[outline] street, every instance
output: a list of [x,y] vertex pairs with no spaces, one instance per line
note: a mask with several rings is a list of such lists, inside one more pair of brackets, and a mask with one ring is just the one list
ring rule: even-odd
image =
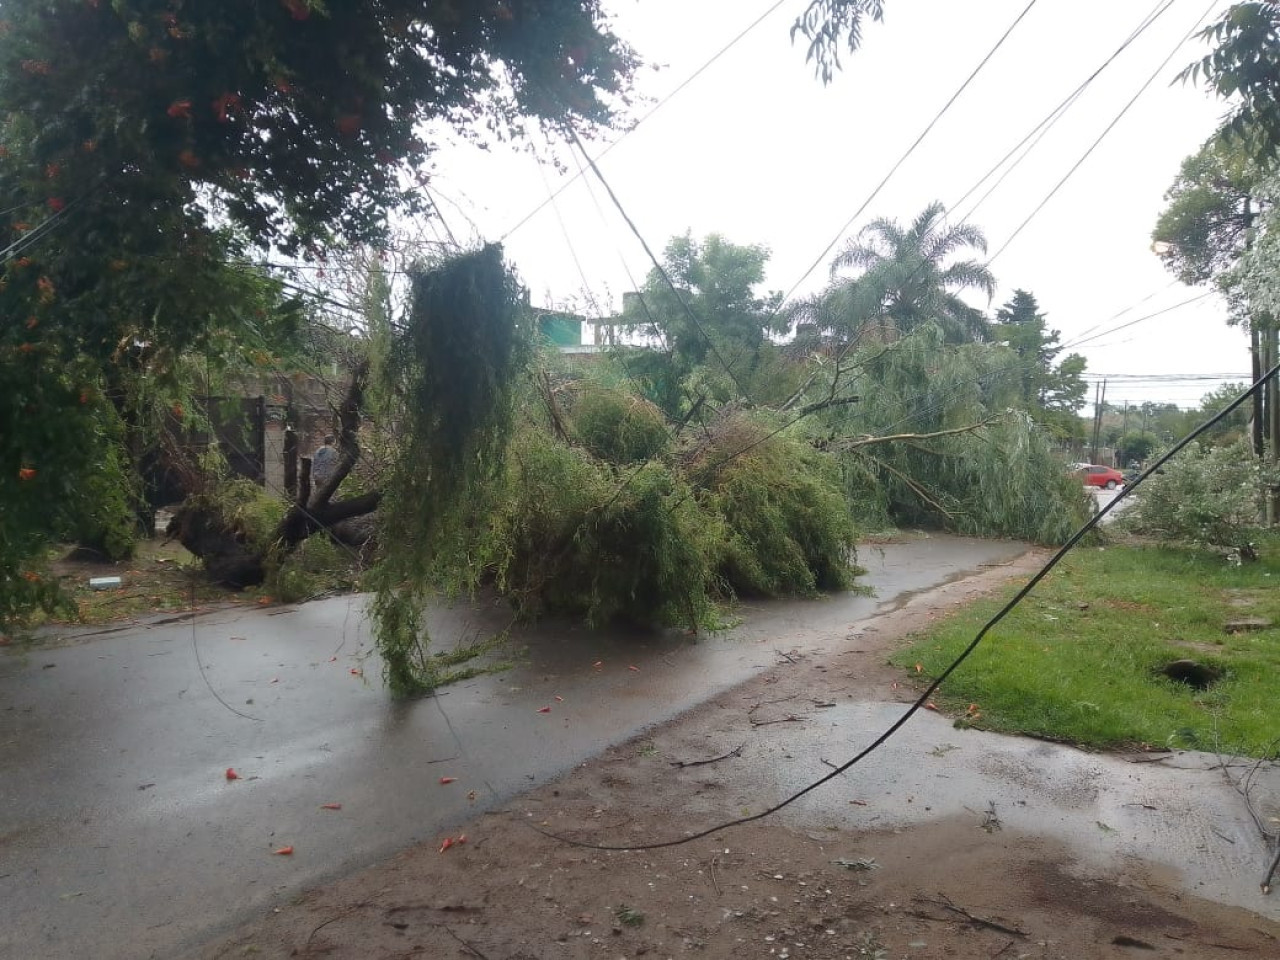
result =
[[[296,607],[225,611],[111,632],[64,647],[0,656],[0,890],[3,896],[0,957],[124,959],[169,956],[199,944],[309,887],[385,857],[566,771],[587,758],[756,674],[777,660],[774,651],[822,649],[843,642],[854,624],[917,593],[1024,552],[1019,544],[931,536],[859,551],[874,596],[848,594],[817,601],[743,604],[741,625],[709,639],[650,633],[597,632],[550,622],[515,632],[513,645],[526,651],[512,670],[467,681],[415,702],[394,703],[382,688],[359,597],[341,597]],[[506,626],[502,610],[491,604],[434,615],[432,631],[438,639],[487,636]],[[473,794],[441,778],[486,785]]]

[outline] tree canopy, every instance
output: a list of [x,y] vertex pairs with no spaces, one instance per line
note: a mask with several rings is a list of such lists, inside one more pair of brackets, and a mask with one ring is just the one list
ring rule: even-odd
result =
[[996,341],[1007,344],[1018,358],[1020,405],[1031,413],[1055,435],[1071,435],[1080,429],[1076,413],[1084,403],[1087,386],[1082,376],[1087,362],[1082,355],[1073,353],[1058,361],[1063,348],[1059,343],[1059,331],[1048,329],[1046,319],[1033,295],[1018,288],[1006,304],[997,310],[992,335]]

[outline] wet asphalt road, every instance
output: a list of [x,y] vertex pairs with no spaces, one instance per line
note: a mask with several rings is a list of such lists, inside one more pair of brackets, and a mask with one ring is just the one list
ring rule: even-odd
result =
[[[294,608],[228,611],[109,633],[64,648],[0,656],[0,958],[127,958],[175,956],[310,886],[378,860],[416,841],[441,838],[450,827],[771,666],[776,651],[840,645],[857,622],[920,591],[1022,553],[1020,545],[939,537],[862,550],[874,597],[846,595],[819,601],[743,605],[741,626],[697,643],[678,635],[595,633],[573,626],[548,623],[514,637],[525,652],[511,671],[458,684],[432,699],[393,704],[382,688],[359,598],[339,598]],[[433,636],[487,636],[506,625],[499,606],[484,605],[436,615]],[[289,845],[291,857],[272,854]]]

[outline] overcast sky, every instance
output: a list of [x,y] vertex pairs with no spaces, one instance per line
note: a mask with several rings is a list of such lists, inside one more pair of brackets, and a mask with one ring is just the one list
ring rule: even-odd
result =
[[[650,245],[659,251],[673,234],[718,232],[737,243],[763,243],[772,250],[767,289],[790,290],[901,155],[1026,6],[1028,0],[886,0],[886,22],[867,26],[863,46],[824,89],[788,29],[808,0],[786,0],[738,44],[608,153],[599,165]],[[1064,342],[1103,331],[1202,294],[1175,283],[1150,250],[1151,230],[1179,163],[1211,134],[1225,107],[1198,88],[1174,82],[1175,74],[1205,48],[1195,39],[1177,47],[1206,13],[1208,0],[1176,0],[1101,76],[973,215],[994,254],[1170,54],[1173,59],[1054,198],[991,264],[1000,284],[993,309],[1019,287],[1033,292]],[[880,215],[907,222],[934,199],[951,207],[1004,155],[1107,58],[1157,5],[1154,0],[1039,0],[980,74],[845,236]],[[539,301],[551,305],[594,300],[607,312],[649,267],[648,258],[596,184],[579,179],[557,201],[506,237],[507,251]],[[443,210],[454,232],[498,240],[569,176],[550,163],[553,156],[573,174],[578,170],[570,149],[538,140],[534,157],[528,150],[452,148],[438,155]],[[638,88],[655,104],[776,2],[772,0],[606,0],[617,30],[656,69],[642,72]],[[1092,372],[1129,375],[1247,373],[1247,337],[1225,324],[1223,305],[1213,296],[1080,345]],[[1173,400],[1190,406],[1215,383],[1208,381],[1153,383],[1112,380],[1109,401]],[[800,287],[801,294],[818,288],[826,278],[826,261]]]

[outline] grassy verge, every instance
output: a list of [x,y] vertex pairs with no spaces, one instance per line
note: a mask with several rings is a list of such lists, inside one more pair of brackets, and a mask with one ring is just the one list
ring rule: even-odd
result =
[[[1149,546],[1115,545],[1077,550],[989,635],[975,653],[945,684],[934,702],[976,727],[1047,737],[1092,746],[1144,745],[1212,750],[1255,756],[1276,756],[1280,732],[1280,627],[1228,634],[1225,624],[1248,617],[1280,622],[1280,538],[1263,543],[1259,562],[1239,567],[1228,566],[1222,559],[1190,550]],[[1015,588],[965,609],[895,655],[892,662],[923,678],[938,675]],[[1221,669],[1223,678],[1203,692],[1157,674],[1159,667],[1181,657]]]

